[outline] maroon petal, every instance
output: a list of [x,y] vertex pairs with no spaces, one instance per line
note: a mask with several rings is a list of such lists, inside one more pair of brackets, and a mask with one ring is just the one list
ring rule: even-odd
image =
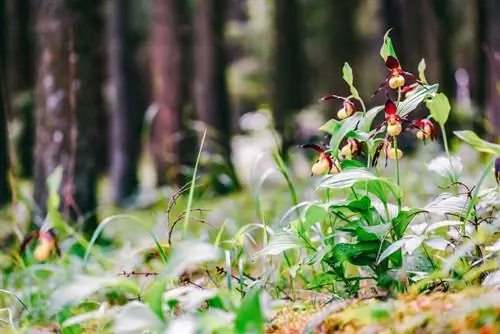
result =
[[394,57],[392,56],[388,56],[385,63],[386,67],[390,70],[399,69],[400,67],[399,61]]
[[300,146],[303,148],[309,148],[314,150],[319,153],[323,154],[325,150],[319,146],[315,144],[305,144]]
[[385,113],[389,115],[395,115],[396,113],[397,108],[396,105],[392,100],[388,99],[387,100],[385,104]]

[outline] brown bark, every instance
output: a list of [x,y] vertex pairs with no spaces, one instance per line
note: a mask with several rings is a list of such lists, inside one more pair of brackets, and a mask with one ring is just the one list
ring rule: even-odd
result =
[[1,206],[9,202],[10,198],[10,189],[8,176],[10,167],[9,160],[9,147],[8,142],[7,119],[6,115],[8,111],[4,108],[7,106],[8,100],[6,85],[7,80],[5,74],[6,70],[5,65],[5,54],[4,52],[6,43],[5,28],[6,17],[5,12],[5,4],[4,0],[0,0],[0,80],[0,206]]
[[87,1],[81,0],[66,1],[62,0],[37,1],[36,16],[37,64],[36,103],[35,193],[35,200],[43,216],[46,212],[47,192],[46,179],[58,165],[63,167],[63,176],[60,192],[63,212],[86,219],[84,231],[91,234],[96,222],[94,212],[96,205],[96,148],[99,144],[97,138],[99,114],[102,113],[101,78],[102,73],[101,54],[102,47],[100,40],[102,23],[100,15],[100,0]]
[[300,2],[296,0],[278,0],[275,2],[274,15],[275,29],[274,76],[273,80],[274,90],[273,110],[275,119],[276,129],[282,136],[282,155],[286,158],[289,147],[293,144],[294,138],[293,114],[305,106],[306,95],[305,84],[306,84],[305,73],[306,66],[302,40],[302,33],[299,25],[301,21],[300,16]]
[[487,119],[487,129],[488,139],[492,141],[500,141],[500,90],[498,89],[500,81],[500,8],[498,1],[490,0],[489,3],[489,27],[488,48],[489,54],[488,71],[489,75],[488,78]]
[[114,192],[114,203],[118,205],[122,204],[134,194],[137,189],[138,183],[137,169],[140,156],[141,133],[143,116],[147,106],[141,85],[137,65],[134,58],[137,45],[133,32],[130,26],[131,0],[111,0],[109,5],[108,41],[109,45],[108,58],[111,115],[110,124],[110,132],[111,136],[110,145],[110,173],[112,185]]
[[[225,0],[205,0],[196,2],[195,15],[194,59],[195,63],[195,103],[198,119],[206,125],[208,131],[205,149],[211,153],[220,154],[227,168],[227,172],[235,187],[239,186],[231,161],[231,148],[230,144],[231,132],[231,115],[226,76],[226,61],[224,31],[227,5]],[[228,190],[214,178],[213,183],[217,192],[224,192]]]
[[180,182],[180,165],[182,126],[182,110],[185,104],[186,95],[185,88],[185,72],[186,50],[183,41],[183,0],[151,0],[151,74],[153,90],[153,99],[158,110],[151,126],[150,145],[156,168],[158,186],[170,183],[177,186]]
[[17,149],[20,166],[21,177],[31,177],[33,172],[34,123],[33,122],[33,109],[34,107],[33,94],[35,74],[34,73],[33,44],[33,26],[31,0],[6,0],[8,8],[8,14],[11,19],[7,20],[8,24],[8,54],[7,56],[9,84],[9,91],[13,102],[13,116],[21,120],[23,126]]

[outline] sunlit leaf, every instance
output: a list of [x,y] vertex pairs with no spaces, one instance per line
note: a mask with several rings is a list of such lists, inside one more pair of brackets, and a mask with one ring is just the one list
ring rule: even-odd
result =
[[460,175],[463,169],[463,165],[460,157],[456,156],[439,156],[430,161],[427,165],[428,170],[433,171],[440,175],[444,177],[448,177],[453,179],[457,179]]
[[353,82],[353,72],[351,66],[346,62],[344,65],[342,70],[343,74],[343,78],[345,82],[349,85],[351,95],[355,96],[354,97],[359,99],[359,95],[358,91],[354,85]]
[[331,119],[328,121],[319,128],[320,131],[323,131],[332,135],[336,134],[337,132],[340,128],[342,124],[341,122],[335,119]]
[[389,36],[391,29],[390,29],[385,33],[384,37],[383,44],[380,50],[380,55],[384,61],[386,60],[388,56],[391,56],[397,59],[397,56],[393,46],[391,38]]
[[380,255],[379,259],[377,260],[377,264],[379,264],[391,255],[403,247],[404,243],[408,241],[405,239],[401,239],[390,244]]
[[446,250],[448,246],[453,246],[453,244],[447,240],[443,238],[439,237],[435,237],[425,241],[425,244],[431,248],[437,250],[441,251],[445,251]]
[[184,241],[174,247],[165,270],[166,277],[172,279],[176,279],[186,270],[203,262],[214,261],[218,259],[220,255],[219,250],[211,244],[202,242]]
[[262,256],[269,255],[277,255],[287,250],[300,248],[304,245],[296,234],[290,231],[281,231],[283,232],[278,232],[272,235],[270,239],[268,244],[261,250],[254,255],[255,258]]
[[432,99],[426,101],[427,106],[430,111],[431,116],[439,123],[444,126],[448,118],[449,114],[451,110],[451,106],[449,101],[447,97],[444,93],[438,93],[432,97]]
[[454,195],[447,193],[443,193],[438,196],[435,200],[424,207],[423,209],[427,211],[432,213],[441,215],[448,214],[453,214],[462,215],[466,214],[469,205],[469,201],[467,195]]
[[426,98],[431,97],[437,93],[439,85],[437,84],[432,85],[418,86],[410,97],[400,102],[397,107],[397,114],[401,116],[401,117],[405,117],[419,106]]
[[175,318],[170,322],[165,334],[175,334],[179,333],[188,334],[194,334],[198,333],[197,319],[192,316],[185,316],[183,317]]
[[353,169],[344,171],[338,174],[329,175],[324,177],[319,185],[319,189],[320,188],[341,189],[350,187],[359,182],[370,180],[376,180],[377,176],[365,169]]
[[121,312],[116,315],[113,320],[113,324],[112,333],[138,333],[149,330],[150,331],[155,331],[164,330],[165,325],[151,310],[147,305],[136,301],[127,303],[122,309]]
[[51,305],[54,309],[58,309],[64,306],[77,304],[99,291],[110,288],[117,288],[121,290],[130,292],[135,295],[140,295],[140,287],[133,281],[121,278],[122,277],[103,277],[85,276],[81,275],[76,277],[72,282],[59,288],[53,293]]
[[429,224],[427,228],[425,229],[426,233],[432,232],[442,228],[444,227],[457,226],[463,224],[463,222],[455,220],[447,220],[443,221],[439,221],[434,223]]
[[456,136],[470,145],[477,151],[481,152],[500,156],[500,145],[491,143],[482,139],[478,136],[472,131],[467,130],[463,131],[453,131]]
[[425,59],[422,58],[418,65],[418,68],[419,78],[421,82],[427,85],[427,80],[425,76],[426,64]]
[[346,62],[343,67],[343,71],[342,69],[343,74],[343,78],[346,83],[350,86],[353,85],[353,72],[351,66]]

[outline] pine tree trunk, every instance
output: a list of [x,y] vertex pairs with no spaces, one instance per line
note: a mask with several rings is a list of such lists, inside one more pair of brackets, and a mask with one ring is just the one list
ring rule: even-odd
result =
[[[227,172],[232,180],[234,187],[238,188],[239,184],[234,171],[231,160],[231,147],[230,143],[231,133],[231,114],[226,77],[226,61],[224,31],[226,16],[226,0],[204,0],[196,2],[195,13],[195,39],[194,43],[195,79],[195,102],[198,119],[207,126],[208,132],[205,149],[211,153],[220,154],[228,168]],[[214,185],[219,193],[229,190],[214,177]]]
[[158,185],[164,185],[168,183],[172,185],[179,185],[181,181],[180,170],[180,164],[182,128],[182,110],[185,104],[186,97],[184,80],[186,79],[185,70],[186,53],[182,39],[183,19],[183,0],[152,0],[151,5],[151,74],[153,90],[153,99],[158,110],[151,126],[150,145],[156,168]]
[[95,227],[96,190],[97,172],[96,166],[98,141],[99,114],[104,113],[101,93],[102,83],[102,58],[100,0],[74,0],[70,2],[62,0],[45,0],[37,3],[36,18],[37,63],[36,102],[35,195],[35,201],[41,210],[40,214],[44,215],[46,211],[47,193],[46,179],[60,165],[63,169],[63,177],[60,192],[63,212],[74,217],[85,218],[84,231],[90,234]]
[[9,91],[13,104],[13,117],[20,119],[22,123],[22,128],[17,149],[20,166],[20,175],[23,177],[31,177],[33,173],[34,126],[33,108],[34,109],[33,93],[35,76],[34,71],[33,46],[33,24],[31,0],[6,0],[8,5],[8,14],[10,19],[8,21],[8,53],[7,57],[8,69],[7,73],[9,80]]
[[488,49],[489,57],[489,64],[487,111],[487,127],[488,139],[492,141],[500,141],[500,91],[499,89],[500,79],[500,4],[495,0],[490,0],[489,3],[489,45]]
[[283,157],[287,157],[287,152],[294,141],[294,136],[293,115],[305,105],[306,92],[305,87],[306,82],[305,77],[305,72],[306,67],[300,25],[300,2],[296,0],[275,0],[274,17],[276,35],[274,57],[274,65],[273,92],[274,96],[273,107],[276,129],[282,137],[282,153]]
[[9,202],[10,196],[9,177],[8,177],[10,165],[9,164],[9,151],[7,125],[7,117],[6,117],[8,110],[4,110],[7,105],[8,101],[8,96],[6,96],[7,89],[6,85],[7,81],[5,75],[6,71],[5,64],[5,47],[7,43],[6,38],[6,25],[5,0],[0,0],[0,78],[0,206],[2,206]]
[[114,203],[118,205],[123,204],[136,192],[138,185],[137,169],[140,156],[142,121],[147,104],[143,97],[137,65],[134,58],[136,45],[130,26],[131,0],[111,0],[109,4],[109,19],[108,36],[109,50],[108,59],[110,95],[110,107],[111,111],[110,130],[111,137],[110,144],[111,161],[110,166],[111,181],[114,192]]

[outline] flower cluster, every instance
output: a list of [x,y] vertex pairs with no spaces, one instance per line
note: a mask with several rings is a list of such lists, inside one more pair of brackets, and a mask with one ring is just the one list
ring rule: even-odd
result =
[[[382,141],[376,148],[372,160],[374,167],[381,154],[385,155],[387,165],[387,159],[401,159],[403,155],[402,151],[395,146],[396,138],[405,131],[415,131],[417,139],[424,141],[437,139],[436,125],[428,118],[412,120],[398,113],[398,103],[410,98],[422,84],[413,73],[404,70],[395,56],[388,55],[385,64],[389,73],[373,95],[385,89],[387,99],[384,105],[385,116],[383,122],[368,134],[368,140],[374,140],[379,134],[384,133]],[[362,143],[353,138],[348,138],[337,154],[319,146],[312,144],[303,145],[303,147],[313,149],[318,152],[319,156],[312,167],[312,175],[318,175],[329,173],[338,173],[340,169],[339,161],[351,159],[362,151]],[[332,94],[322,97],[321,101],[342,100],[342,106],[337,113],[337,119],[343,120],[356,114],[356,106],[352,100],[359,99],[358,95],[353,95],[345,97]],[[393,100],[389,97],[389,90],[397,91],[398,101]]]

